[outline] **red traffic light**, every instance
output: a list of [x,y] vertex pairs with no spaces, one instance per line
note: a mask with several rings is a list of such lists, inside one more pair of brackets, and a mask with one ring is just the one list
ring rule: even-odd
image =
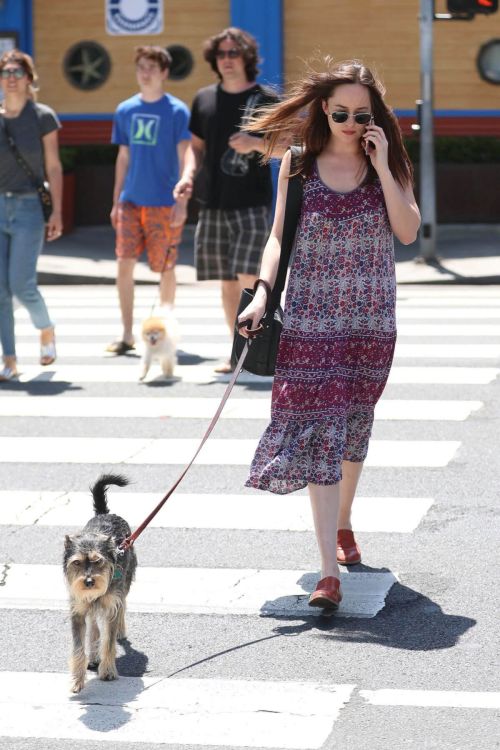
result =
[[490,14],[496,12],[498,9],[498,0],[447,0],[447,8],[449,13],[454,14]]

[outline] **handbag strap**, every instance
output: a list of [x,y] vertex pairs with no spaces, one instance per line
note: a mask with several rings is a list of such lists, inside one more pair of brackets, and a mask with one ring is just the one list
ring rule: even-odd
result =
[[37,178],[35,174],[20,152],[10,131],[7,122],[7,118],[4,116],[2,120],[7,142],[15,158],[17,163],[25,172],[35,188],[39,193],[43,188],[43,180],[41,181]]
[[[268,310],[272,315],[280,303],[281,295],[284,289],[289,261],[294,242],[297,227],[300,215],[303,195],[303,179],[300,174],[296,174],[288,179],[287,193],[279,264],[276,278]],[[290,146],[291,155],[290,174],[295,170],[297,160],[303,149],[298,146]]]

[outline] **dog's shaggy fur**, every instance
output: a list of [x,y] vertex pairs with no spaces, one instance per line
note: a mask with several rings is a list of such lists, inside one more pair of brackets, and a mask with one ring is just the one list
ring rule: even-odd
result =
[[176,349],[178,341],[178,326],[172,314],[169,310],[165,310],[161,315],[144,320],[142,326],[142,337],[144,345],[144,349],[140,379],[143,380],[146,376],[154,359],[158,359],[164,376],[168,377],[172,377],[174,373],[174,369],[177,363],[176,353]]
[[[125,618],[126,598],[135,574],[137,563],[135,552],[132,547],[124,551],[118,549],[120,544],[132,531],[124,519],[108,512],[106,493],[108,485],[126,486],[129,482],[123,475],[101,475],[91,489],[95,514],[78,534],[72,536],[66,535],[63,564],[70,595],[71,624],[73,640],[72,658],[70,664],[72,676],[71,690],[77,694],[84,686],[87,667],[97,669],[101,680],[115,680],[118,676],[115,661],[117,639],[125,637]],[[87,626],[89,645],[87,654],[85,646]]]

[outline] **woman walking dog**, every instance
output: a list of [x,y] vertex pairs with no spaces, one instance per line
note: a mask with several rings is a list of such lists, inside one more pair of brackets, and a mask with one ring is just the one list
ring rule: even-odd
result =
[[[308,603],[312,606],[336,608],[341,600],[339,564],[355,564],[362,558],[351,527],[351,507],[368,448],[375,406],[385,386],[391,366],[396,338],[395,302],[396,298],[393,234],[404,244],[414,242],[421,219],[412,190],[412,170],[395,116],[384,102],[384,88],[370,70],[357,60],[335,64],[328,58],[326,72],[310,72],[286,100],[268,109],[248,129],[268,133],[268,155],[284,130],[296,133],[304,147],[297,168],[303,179],[303,200],[284,311],[284,321],[273,388],[271,421],[261,438],[245,485],[281,494],[308,487],[321,562],[321,578]],[[266,283],[272,288],[277,272],[291,159],[288,151],[281,165],[274,224],[262,258],[259,283],[253,301],[237,319],[255,329],[263,316],[267,300]]]
[[[37,287],[36,274],[37,259],[42,249],[45,235],[49,241],[56,239],[62,234],[61,204],[62,198],[62,170],[59,158],[57,130],[61,126],[53,110],[46,106],[35,102],[37,76],[31,56],[17,50],[10,50],[0,58],[0,80],[4,98],[0,108],[0,337],[3,353],[3,368],[0,372],[0,381],[7,381],[17,377],[13,304],[14,295],[27,309],[34,325],[40,332],[40,365],[50,365],[56,358],[54,326],[50,319],[45,302]],[[37,188],[47,178],[49,182],[53,208],[46,225]]]

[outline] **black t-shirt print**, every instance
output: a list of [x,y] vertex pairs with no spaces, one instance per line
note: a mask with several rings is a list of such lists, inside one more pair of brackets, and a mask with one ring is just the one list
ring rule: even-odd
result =
[[237,94],[228,94],[218,84],[199,90],[193,103],[190,125],[191,132],[205,142],[206,152],[202,171],[197,184],[197,192],[202,203],[210,208],[231,209],[270,205],[272,198],[272,186],[270,168],[260,164],[260,154],[238,155],[228,144],[229,137],[239,131],[243,119],[250,109],[277,102],[278,98],[274,93],[257,85]]

